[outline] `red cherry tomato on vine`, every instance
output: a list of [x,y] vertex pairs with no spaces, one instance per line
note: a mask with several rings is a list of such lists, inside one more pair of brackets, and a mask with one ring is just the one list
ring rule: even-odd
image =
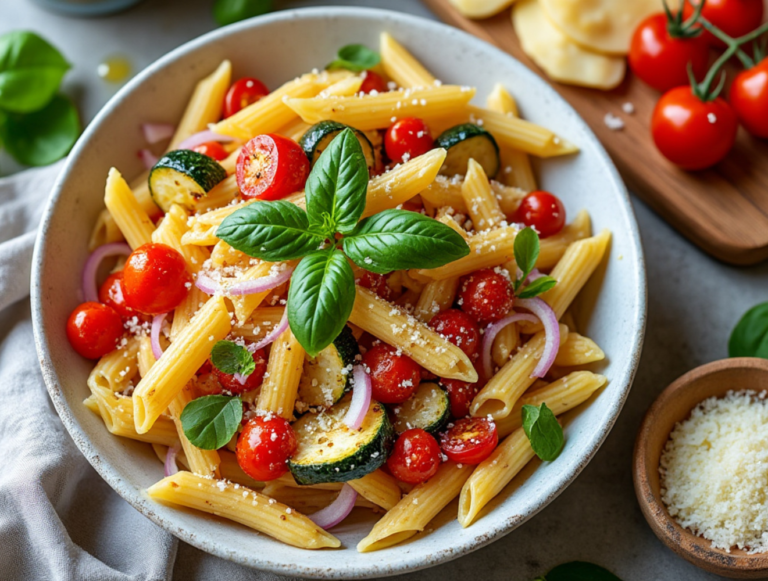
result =
[[471,361],[475,361],[479,355],[480,343],[480,334],[478,325],[476,321],[472,316],[461,310],[457,309],[448,309],[436,315],[430,320],[429,325],[432,329],[443,336],[450,342],[457,346],[469,357]]
[[410,429],[401,434],[395,444],[394,449],[387,461],[387,466],[394,477],[405,483],[417,484],[425,481],[432,477],[438,470],[441,462],[440,449],[434,437],[422,429]]
[[288,472],[289,468],[287,462],[296,450],[298,443],[294,432],[289,422],[278,416],[257,416],[250,419],[245,425],[237,440],[236,455],[238,463],[245,473],[254,479],[260,481],[268,481],[273,480]]
[[668,21],[665,13],[659,13],[649,17],[642,22],[635,31],[632,37],[628,59],[632,71],[648,85],[662,92],[689,83],[687,68],[690,64],[697,79],[702,80],[708,70],[709,50],[706,40],[700,36],[689,38],[676,38],[670,35],[668,28]]
[[671,162],[687,170],[699,170],[707,168],[721,161],[731,149],[735,141],[738,126],[736,114],[728,103],[719,97],[706,103],[694,95],[689,85],[673,89],[662,96],[655,107],[652,117],[651,130],[654,141],[660,152]]
[[742,125],[753,135],[763,138],[768,138],[768,58],[765,58],[753,68],[740,72],[734,79],[729,92],[729,101]]
[[100,302],[111,307],[124,319],[129,319],[135,316],[140,318],[145,318],[142,314],[136,311],[127,305],[125,301],[125,295],[123,285],[123,272],[121,271],[109,275],[100,288],[98,294]]
[[472,316],[483,327],[501,319],[508,314],[514,304],[514,293],[508,277],[489,268],[477,271],[462,278],[459,287],[459,303],[462,310]]
[[87,302],[78,306],[71,314],[67,322],[66,331],[70,343],[77,353],[88,359],[97,359],[114,350],[117,346],[118,342],[124,331],[121,316],[111,307],[97,302]]
[[392,292],[388,284],[386,276],[365,270],[361,270],[357,278],[355,280],[355,284],[368,289],[372,291],[382,299],[389,300]]
[[244,145],[238,158],[236,166],[236,177],[239,188],[244,198],[254,198],[267,201],[278,200],[303,189],[310,170],[309,162],[306,155],[299,145],[291,139],[275,134],[258,135]]
[[[761,24],[764,10],[763,0],[706,0],[702,12],[702,16],[715,26],[731,37],[737,38],[750,32]],[[725,49],[725,44],[706,30],[701,36],[712,46]],[[694,7],[699,4],[698,0],[687,0],[684,7],[684,15],[687,19],[694,11]]]
[[219,161],[226,159],[229,155],[223,146],[218,142],[207,142],[193,148],[193,150],[207,156]]
[[471,403],[479,391],[480,383],[469,383],[458,380],[442,378],[438,381],[446,390],[449,396],[451,416],[455,418],[462,418],[469,415]]
[[373,399],[386,404],[396,404],[404,402],[415,392],[419,385],[421,380],[420,366],[404,353],[399,354],[395,348],[383,343],[379,343],[371,347],[362,357],[362,364],[368,368],[371,379]]
[[458,420],[441,438],[441,448],[449,459],[459,463],[468,464],[478,464],[487,458],[493,451],[498,443],[498,435],[495,423],[485,418],[465,418]]
[[144,314],[155,315],[168,312],[176,308],[186,297],[191,286],[191,279],[184,259],[178,251],[166,245],[157,243],[145,244],[134,250],[127,260],[123,272],[123,287],[126,305]]
[[388,92],[387,83],[375,72],[369,70],[362,72],[363,82],[360,88],[360,93],[369,94],[375,91],[379,93]]
[[268,88],[258,79],[246,77],[238,80],[230,87],[224,98],[223,113],[224,118],[230,117],[249,105],[258,101],[265,96],[269,94]]
[[221,385],[224,389],[234,394],[239,394],[256,389],[262,384],[267,366],[267,361],[264,349],[259,349],[251,355],[255,364],[255,369],[246,379],[244,383],[240,383],[232,374],[227,374],[213,366],[213,373]]
[[432,149],[434,143],[429,128],[423,120],[416,118],[405,118],[395,122],[390,126],[385,135],[385,148],[387,155],[392,162],[401,163],[424,154]]
[[536,229],[540,238],[547,238],[560,232],[565,225],[566,219],[565,207],[558,197],[548,192],[541,190],[537,190],[526,195],[521,202],[513,217],[514,221]]

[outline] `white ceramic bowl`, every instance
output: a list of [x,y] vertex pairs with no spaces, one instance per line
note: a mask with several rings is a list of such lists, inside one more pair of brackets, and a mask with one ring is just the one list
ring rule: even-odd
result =
[[[323,8],[281,12],[215,31],[170,53],[136,77],[110,101],[81,137],[54,189],[37,242],[32,285],[32,300],[36,342],[45,380],[56,408],[78,447],[107,482],[134,507],[166,530],[200,549],[252,567],[295,576],[323,578],[354,578],[377,577],[428,567],[475,550],[520,526],[560,494],[594,455],[614,423],[627,396],[639,358],[643,338],[646,308],[644,263],[637,228],[626,190],[608,156],[584,122],[550,87],[510,56],[456,29],[422,19],[380,10],[344,8]],[[615,236],[605,266],[589,284],[582,306],[592,313],[585,331],[601,345],[610,358],[602,370],[611,383],[567,425],[565,450],[555,462],[541,466],[526,479],[507,488],[473,526],[463,530],[455,520],[455,504],[447,509],[430,524],[432,531],[386,551],[358,555],[355,546],[371,527],[374,518],[360,510],[332,532],[342,540],[342,550],[306,551],[290,547],[236,525],[190,511],[174,509],[151,502],[142,491],[162,477],[162,467],[148,445],[114,437],[81,402],[88,394],[86,378],[93,365],[74,354],[65,337],[65,320],[77,303],[81,269],[88,254],[87,244],[92,225],[103,206],[103,189],[108,169],[114,165],[128,176],[139,175],[141,168],[135,152],[143,146],[137,124],[144,120],[176,122],[195,83],[225,58],[232,59],[236,76],[257,76],[272,88],[296,75],[329,62],[339,47],[356,41],[376,47],[380,31],[390,31],[443,81],[476,86],[480,103],[496,82],[502,82],[515,94],[524,117],[551,128],[581,147],[580,155],[540,163],[541,187],[556,192],[564,201],[571,217],[582,207],[590,210],[595,229],[610,228]]]

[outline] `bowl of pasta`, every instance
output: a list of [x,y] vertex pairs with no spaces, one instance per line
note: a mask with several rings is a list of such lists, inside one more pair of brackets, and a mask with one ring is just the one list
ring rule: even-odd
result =
[[479,548],[523,524],[562,492],[592,458],[619,415],[638,365],[645,325],[645,272],[638,232],[626,191],[611,161],[587,126],[551,88],[511,57],[458,30],[411,16],[370,9],[324,8],[280,12],[215,31],[168,54],[127,84],[88,127],[56,185],[36,245],[32,297],[36,342],[46,383],[57,411],[82,453],[120,495],[155,523],[202,550],[245,565],[282,574],[319,578],[376,578],[431,566]]

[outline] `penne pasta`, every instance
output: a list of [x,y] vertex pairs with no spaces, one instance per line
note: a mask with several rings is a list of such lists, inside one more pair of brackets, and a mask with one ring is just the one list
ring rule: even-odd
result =
[[186,460],[186,464],[193,473],[206,477],[221,478],[219,467],[221,461],[217,450],[205,450],[198,448],[191,443],[184,433],[181,421],[181,415],[184,409],[193,399],[191,387],[189,384],[182,388],[169,405],[169,410],[177,431]]
[[470,159],[466,176],[461,187],[461,194],[476,231],[487,230],[499,225],[505,218],[498,201],[492,191],[488,178],[483,169],[474,159]]
[[130,246],[134,249],[144,244],[152,242],[152,234],[155,228],[146,211],[141,206],[130,188],[121,175],[115,168],[111,168],[108,175],[104,198],[107,209]]
[[357,479],[351,480],[347,482],[358,494],[375,505],[382,507],[386,510],[390,510],[395,507],[400,500],[402,494],[395,478],[386,473],[381,470],[377,470]]
[[281,334],[272,346],[270,353],[264,382],[262,386],[257,405],[258,410],[273,413],[290,421],[293,417],[293,412],[299,384],[304,365],[305,352],[289,328]]
[[495,339],[492,348],[492,359],[497,366],[501,367],[509,360],[510,356],[520,344],[520,339],[519,328],[516,323],[512,323],[503,328],[498,334]]
[[458,291],[459,283],[459,277],[455,277],[437,281],[433,281],[425,285],[423,290],[415,307],[414,314],[418,319],[424,323],[428,323],[435,315],[449,308],[453,305]]
[[436,79],[399,43],[387,31],[380,34],[380,44],[381,64],[386,74],[397,84],[405,88],[428,87],[436,84]]
[[595,342],[588,338],[577,333],[569,333],[568,337],[559,350],[554,364],[560,367],[569,367],[588,364],[605,359],[605,354]]
[[88,377],[87,384],[92,392],[96,389],[104,389],[116,393],[124,392],[132,383],[139,371],[138,362],[138,355],[140,347],[140,340],[134,337],[126,340],[125,344],[101,358]]

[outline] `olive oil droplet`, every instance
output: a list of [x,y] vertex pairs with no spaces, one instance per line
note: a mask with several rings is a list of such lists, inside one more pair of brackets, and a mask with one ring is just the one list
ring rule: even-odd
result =
[[127,57],[119,55],[108,56],[97,68],[97,72],[100,77],[106,81],[114,83],[118,83],[124,81],[131,75],[132,65],[130,61]]

